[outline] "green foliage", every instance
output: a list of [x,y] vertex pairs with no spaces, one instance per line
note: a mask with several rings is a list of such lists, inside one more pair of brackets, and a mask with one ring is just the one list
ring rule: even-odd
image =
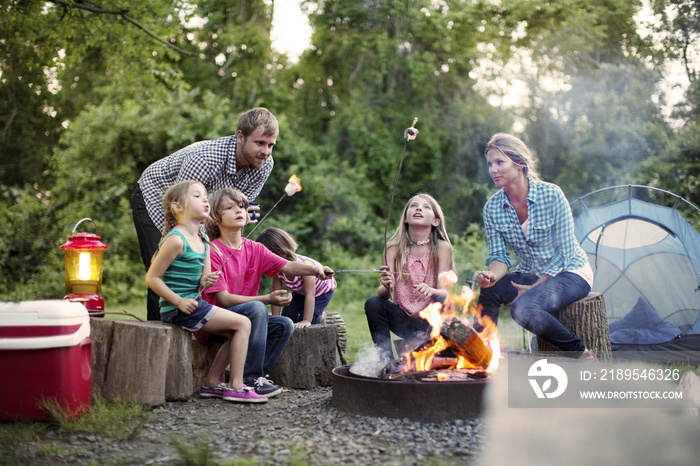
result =
[[177,453],[180,457],[181,462],[186,465],[199,466],[213,466],[219,464],[213,446],[210,436],[202,436],[191,442],[179,438],[175,435],[170,435],[170,439]]

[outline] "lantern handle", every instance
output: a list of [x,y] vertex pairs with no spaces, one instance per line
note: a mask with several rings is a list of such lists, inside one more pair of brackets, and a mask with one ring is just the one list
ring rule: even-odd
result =
[[77,222],[73,229],[72,235],[73,234],[75,234],[77,227],[83,222],[88,221],[92,222],[94,227],[95,227],[95,233],[97,236],[97,227],[94,221],[90,218],[83,218]]

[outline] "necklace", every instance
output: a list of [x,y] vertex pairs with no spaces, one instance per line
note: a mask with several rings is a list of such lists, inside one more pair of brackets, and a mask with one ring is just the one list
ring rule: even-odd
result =
[[410,244],[420,246],[428,244],[430,241],[430,239],[427,239],[423,241],[417,241],[410,239],[409,240]]

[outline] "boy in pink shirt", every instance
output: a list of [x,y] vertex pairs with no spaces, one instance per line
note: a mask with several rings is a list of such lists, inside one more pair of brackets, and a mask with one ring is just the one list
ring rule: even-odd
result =
[[207,233],[212,240],[211,255],[212,270],[220,271],[219,279],[214,285],[203,291],[203,299],[211,303],[248,317],[251,321],[251,331],[244,373],[244,383],[255,388],[257,393],[271,397],[281,392],[282,388],[265,378],[277,361],[288,341],[294,328],[291,318],[269,315],[266,305],[287,306],[291,300],[291,295],[285,290],[277,290],[265,295],[258,295],[261,275],[275,276],[280,271],[286,274],[299,276],[312,275],[326,279],[332,277],[332,270],[314,262],[291,262],[271,252],[261,244],[242,237],[242,231],[248,221],[248,199],[240,192],[229,187],[216,192],[210,197],[211,213],[207,221]]

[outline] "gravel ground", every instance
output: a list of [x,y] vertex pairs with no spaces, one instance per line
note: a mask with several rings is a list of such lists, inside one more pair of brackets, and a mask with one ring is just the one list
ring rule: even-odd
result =
[[[351,415],[337,410],[331,404],[332,388],[318,388],[309,390],[287,390],[261,405],[233,403],[215,399],[205,399],[195,396],[184,402],[169,402],[153,410],[153,417],[132,440],[116,441],[96,434],[80,433],[61,438],[42,439],[54,443],[49,452],[37,453],[39,445],[25,444],[15,449],[13,458],[0,459],[1,464],[183,464],[183,458],[176,450],[175,443],[184,443],[190,452],[209,453],[210,464],[273,464],[320,465],[343,464],[357,465],[472,464],[476,462],[484,434],[484,418],[440,423],[420,423],[412,421]],[[206,464],[201,458],[188,464]]]

